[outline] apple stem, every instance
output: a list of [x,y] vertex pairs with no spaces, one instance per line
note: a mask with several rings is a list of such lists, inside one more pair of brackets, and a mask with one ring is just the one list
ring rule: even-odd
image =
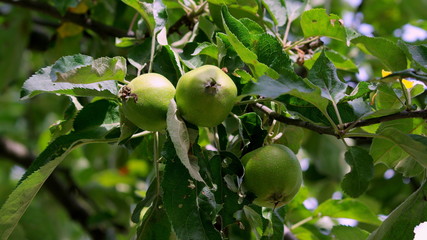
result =
[[309,217],[308,217],[300,221],[293,225],[292,226],[290,229],[293,230],[312,220],[316,217],[311,216]]

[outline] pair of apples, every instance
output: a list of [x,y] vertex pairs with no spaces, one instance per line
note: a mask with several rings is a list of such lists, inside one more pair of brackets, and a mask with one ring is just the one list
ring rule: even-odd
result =
[[231,110],[236,100],[237,94],[237,90],[236,86],[229,76],[216,66],[206,65],[188,72],[181,77],[177,84],[176,90],[169,80],[160,74],[152,73],[144,74],[134,79],[126,86],[122,90],[122,98],[126,98],[121,108],[127,119],[143,130],[158,131],[166,129],[166,115],[169,103],[175,96],[180,115],[187,121],[200,127],[214,127],[223,122]]
[[[133,80],[121,90],[121,97],[123,101],[122,110],[126,117],[139,128],[151,131],[159,131],[166,129],[166,116],[169,103],[175,97],[180,115],[187,121],[200,127],[213,127],[223,122],[234,106],[237,96],[237,88],[231,78],[218,67],[210,65],[206,65],[185,73],[179,80],[175,89],[171,82],[160,74],[152,73],[141,75]],[[245,168],[244,186],[247,191],[254,193],[256,197],[254,203],[260,206],[273,208],[282,206],[290,201],[298,192],[302,182],[302,173],[299,162],[294,153],[284,145],[273,144],[259,148],[244,155],[241,160]]]

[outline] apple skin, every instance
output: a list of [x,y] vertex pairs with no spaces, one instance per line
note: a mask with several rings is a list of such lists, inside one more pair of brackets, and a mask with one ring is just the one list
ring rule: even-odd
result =
[[293,152],[286,146],[278,144],[272,144],[257,149],[244,155],[241,160],[245,168],[245,174],[243,180],[243,185],[246,190],[256,195],[256,197],[253,203],[262,207],[277,208],[282,206],[290,201],[298,192],[302,183],[302,172],[299,161]]
[[237,88],[236,86],[229,76],[216,66],[210,65],[205,65],[203,66],[188,72],[179,79],[176,89],[176,100],[178,108],[182,117],[189,122],[198,126],[205,127],[213,127],[218,125],[223,122],[232,109],[236,101],[237,93]]
[[138,76],[134,79],[126,86],[121,91],[121,97],[123,101],[122,110],[125,115],[125,117],[138,127],[144,130],[153,131],[160,131],[166,129],[166,116],[170,100],[173,99],[176,91],[174,87],[170,81],[162,75],[155,73],[149,73]]

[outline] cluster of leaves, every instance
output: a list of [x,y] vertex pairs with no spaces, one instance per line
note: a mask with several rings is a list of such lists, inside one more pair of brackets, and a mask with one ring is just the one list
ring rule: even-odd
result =
[[[412,239],[414,227],[427,219],[425,174],[427,165],[427,117],[424,84],[427,80],[427,45],[414,45],[398,40],[363,36],[344,26],[340,17],[320,8],[311,9],[307,2],[263,0],[239,1],[232,0],[184,1],[154,0],[151,4],[134,0],[121,0],[129,7],[135,10],[140,18],[133,36],[116,38],[116,46],[128,49],[127,58],[121,56],[94,58],[80,54],[62,57],[52,65],[41,69],[24,83],[20,97],[27,99],[42,93],[52,93],[70,96],[76,108],[51,130],[52,138],[48,146],[28,169],[0,210],[1,238],[9,236],[44,182],[71,151],[84,145],[95,143],[122,144],[130,149],[144,141],[150,141],[154,147],[153,153],[154,173],[144,197],[136,206],[131,219],[138,226],[137,239],[252,239],[283,239],[286,224],[298,239],[347,239],[352,236],[356,239],[388,239],[392,236],[401,239]],[[225,122],[213,129],[198,128],[187,124],[180,119],[174,104],[170,105],[167,119],[168,127],[166,132],[154,133],[139,130],[120,115],[118,93],[125,80],[146,71],[161,73],[175,85],[182,73],[206,64],[213,64],[225,69],[239,88],[239,101]],[[300,156],[309,158],[311,162],[304,179],[305,186],[290,204],[280,209],[263,209],[251,204],[252,196],[241,189],[244,170],[239,159],[242,155],[263,145],[275,142],[285,144]],[[419,188],[399,206],[386,206],[393,210],[385,221],[381,221],[369,204],[368,196],[387,199],[391,196],[378,194],[370,185],[382,185],[374,182],[380,164],[404,174]],[[363,57],[375,57],[376,64],[390,72],[366,82],[357,81],[355,74],[358,70],[352,51]],[[359,222],[357,227],[339,225],[339,218],[349,218]],[[312,210],[303,203],[314,195],[321,204]],[[91,103],[80,106],[76,97],[90,97]],[[341,191],[343,196],[332,200],[332,192]],[[326,37],[330,43],[322,46],[320,37]],[[321,185],[325,178],[332,179],[334,183]],[[329,225],[322,222],[325,217],[334,221]],[[63,11],[77,2],[69,1]]]

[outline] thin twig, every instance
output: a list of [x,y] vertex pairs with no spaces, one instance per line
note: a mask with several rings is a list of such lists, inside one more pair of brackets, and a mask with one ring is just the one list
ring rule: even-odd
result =
[[[335,136],[341,139],[341,136],[335,132],[334,128],[326,126],[322,126],[305,121],[297,119],[292,119],[284,116],[276,112],[264,105],[259,103],[256,103],[250,106],[252,106],[260,110],[269,116],[269,117],[285,124],[297,126],[311,130],[321,134],[325,134]],[[427,110],[420,110],[418,111],[413,111],[409,112],[405,111],[389,115],[374,118],[358,121],[350,122],[342,124],[342,128],[340,129],[345,129],[351,126],[353,128],[361,127],[394,120],[400,119],[411,118],[418,118],[427,119]]]
[[[355,124],[354,123],[354,127],[360,127],[367,126],[383,122],[385,122],[399,119],[412,118],[418,118],[427,119],[427,110],[420,110],[418,111],[410,111],[412,112],[405,111],[389,115],[364,120],[360,121]],[[343,124],[344,128],[345,128],[353,124],[353,122],[351,122]]]
[[333,128],[325,126],[322,126],[310,123],[302,120],[296,119],[292,119],[284,116],[272,110],[266,106],[259,103],[254,103],[256,104],[251,105],[262,111],[266,114],[271,118],[283,123],[290,125],[298,126],[304,128],[323,134],[325,134],[337,136]]
[[289,50],[295,47],[295,46],[302,45],[318,40],[320,37],[316,36],[318,37],[314,37],[306,39],[306,38],[296,41],[290,45],[285,48],[285,51]]
[[287,42],[288,36],[290,29],[292,21],[288,18],[288,22],[287,23],[286,28],[282,42],[282,45],[285,46],[286,46]]

